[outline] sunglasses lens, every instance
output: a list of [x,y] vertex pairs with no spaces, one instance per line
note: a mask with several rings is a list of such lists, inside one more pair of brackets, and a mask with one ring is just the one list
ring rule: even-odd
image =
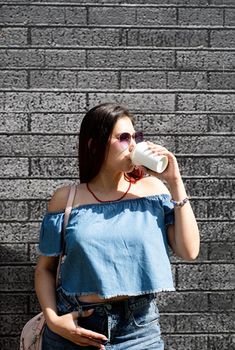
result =
[[130,144],[131,140],[131,135],[128,133],[122,133],[121,135],[120,133],[119,139],[121,143],[125,143]]
[[135,142],[138,143],[142,142],[143,140],[143,133],[141,132],[136,132],[135,135]]
[[142,142],[143,140],[143,133],[141,132],[136,132],[133,136],[129,133],[126,132],[119,135],[119,141],[121,146],[123,150],[127,149],[131,143],[131,139],[133,138],[134,139],[136,143]]

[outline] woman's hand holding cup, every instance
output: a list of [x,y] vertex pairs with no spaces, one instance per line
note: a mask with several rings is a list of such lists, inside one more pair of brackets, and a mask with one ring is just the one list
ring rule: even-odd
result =
[[136,145],[132,152],[131,157],[133,164],[138,165],[142,165],[146,172],[147,173],[167,182],[169,185],[173,184],[176,180],[181,180],[181,176],[176,158],[173,153],[169,152],[165,147],[158,145],[149,141],[145,141],[147,142],[142,142]]

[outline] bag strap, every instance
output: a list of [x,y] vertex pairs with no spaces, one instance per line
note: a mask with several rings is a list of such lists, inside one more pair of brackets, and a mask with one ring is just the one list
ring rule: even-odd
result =
[[59,282],[60,267],[61,267],[62,260],[64,255],[65,241],[64,236],[65,238],[65,233],[69,218],[71,212],[74,199],[76,191],[76,185],[72,185],[70,188],[70,189],[69,193],[65,210],[63,225],[62,236],[62,251],[60,255],[57,269],[56,280],[56,286],[58,286]]
[[76,191],[76,185],[72,185],[70,188],[69,194],[65,210],[63,225],[63,236],[64,238],[66,228],[68,223],[68,221],[72,208],[72,206],[74,199]]

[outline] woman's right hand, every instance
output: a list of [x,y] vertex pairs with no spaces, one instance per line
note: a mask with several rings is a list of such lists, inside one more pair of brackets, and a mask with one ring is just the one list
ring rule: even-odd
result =
[[77,311],[76,311],[60,316],[56,316],[50,324],[48,324],[49,328],[54,332],[76,344],[82,346],[93,346],[103,350],[105,349],[104,345],[101,345],[107,341],[107,337],[105,335],[80,327],[78,323],[77,324],[78,317],[87,317],[92,314],[94,310],[90,309],[91,310],[86,310],[82,312],[79,316]]

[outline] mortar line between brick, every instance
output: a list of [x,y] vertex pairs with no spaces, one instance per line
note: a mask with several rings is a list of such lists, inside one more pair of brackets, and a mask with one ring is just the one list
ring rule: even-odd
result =
[[[235,137],[235,133],[228,132],[218,133],[217,132],[211,133],[202,134],[201,132],[169,132],[165,133],[161,132],[157,132],[157,136],[168,137],[166,136],[179,137],[200,137],[202,138],[207,137],[205,138],[212,137],[229,137],[233,138]],[[49,136],[57,137],[70,136],[72,137],[77,135],[77,133],[75,132],[63,132],[65,133],[59,132],[55,133],[51,132],[34,131],[22,132],[12,132],[10,133],[6,131],[7,132],[0,132],[0,135],[5,136],[17,136],[38,136],[51,137]],[[156,136],[156,133],[152,133],[147,131],[146,133],[145,131],[145,136]],[[164,114],[159,114],[160,116]],[[154,111],[153,114],[155,115]],[[172,114],[174,113],[169,113]]]
[[175,103],[174,108],[176,114],[178,110],[179,99],[179,95],[178,97],[179,92],[176,92],[175,95]]
[[63,46],[59,47],[43,46],[33,46],[29,47],[25,46],[26,47],[18,46],[0,46],[0,50],[7,50],[10,52],[14,50],[24,51],[28,51],[28,52],[37,50],[38,51],[50,50],[51,51],[65,50],[78,51],[90,50],[97,51],[124,51],[122,50],[131,51],[152,51],[161,52],[168,51],[173,52],[177,51],[194,52],[194,51],[199,52],[235,52],[235,48],[225,47],[185,47],[179,46],[181,47],[173,46],[168,47],[166,46],[162,47],[154,46]]
[[[76,1],[66,3],[66,0],[63,3],[55,1],[49,3],[43,2],[38,2],[30,5],[30,6],[35,7],[51,7],[55,6],[62,7],[80,7],[85,8],[86,6],[93,7],[102,8],[106,7],[111,8],[121,8],[125,7],[130,8],[181,8],[204,9],[202,8],[208,9],[208,4],[206,5],[198,5],[176,4],[153,4],[149,3],[143,4],[128,4],[124,3],[124,4],[120,3],[116,4],[110,3],[94,3],[87,1],[87,3],[76,3]],[[18,3],[15,1],[6,2],[2,1],[0,5],[12,6],[12,5],[21,7],[26,6],[30,4],[28,2],[24,2]],[[214,4],[209,7],[212,8],[234,8],[235,6],[233,5],[228,5],[224,4],[218,5]]]
[[119,35],[117,36],[119,36],[118,41],[119,41],[119,45],[125,44],[125,40],[123,40],[124,38],[124,29],[122,28],[120,28],[118,32]]
[[211,48],[211,31],[209,28],[207,31],[208,44],[208,48]]
[[[221,116],[234,116],[234,112],[228,111],[186,111],[188,110],[182,111],[159,111],[161,112],[154,110],[135,110],[135,113],[137,113],[140,115],[144,116],[147,114],[159,116],[164,115],[172,115],[172,114],[176,116],[179,115],[188,115],[186,116],[192,115],[201,116],[201,115],[205,116],[209,115],[214,116],[220,115]],[[43,113],[45,115],[53,113],[54,115],[61,114],[68,115],[77,113],[83,115],[83,111],[85,111],[85,108],[78,111],[80,112],[74,111],[69,111],[71,112],[66,111],[50,110],[35,110],[31,111],[31,113],[36,114],[41,114]],[[2,114],[14,113],[25,114],[25,111],[19,110],[9,111],[5,111],[4,108],[1,111]],[[225,136],[229,135],[233,135],[233,132],[226,133],[228,132],[223,133],[215,132],[216,135],[219,136],[224,134]],[[0,132],[0,134],[9,134],[6,132]],[[18,132],[17,134],[21,135],[23,134]],[[5,94],[6,90],[1,93]],[[13,135],[16,132],[12,132]],[[196,134],[194,133],[194,135],[198,135]],[[176,134],[177,136],[177,133],[173,133]],[[191,132],[190,135],[192,134]],[[60,134],[63,135],[65,134]]]
[[32,118],[30,111],[27,115],[27,132],[28,130],[27,135],[29,132],[30,134],[32,130],[31,126],[32,120],[31,118]]
[[[234,30],[235,26],[233,25],[229,25],[225,26],[221,25],[211,25],[207,26],[202,24],[193,26],[187,25],[178,26],[174,25],[146,25],[124,24],[126,25],[120,24],[115,24],[117,25],[112,24],[102,25],[90,24],[86,25],[76,24],[36,24],[31,25],[31,27],[36,28],[54,29],[63,28],[72,28],[70,29],[77,28],[84,29],[88,27],[91,29],[117,29],[121,28],[126,29],[144,29],[171,30],[200,30],[215,29],[215,30],[219,29]],[[17,23],[19,24],[10,23],[6,24],[0,23],[2,27],[4,24],[4,28],[29,28],[25,24]]]
[[[212,154],[214,155],[208,154],[202,154],[204,155],[198,154],[199,155],[193,154],[181,154],[179,153],[175,155],[179,158],[209,158],[213,159],[214,158],[219,159],[234,158],[235,156],[234,154],[226,154],[228,155],[222,154]],[[75,156],[64,155],[66,156],[47,155],[43,155],[39,157],[45,159],[61,159],[59,158],[66,159],[74,159],[78,158],[74,155]],[[33,159],[37,157],[36,155],[21,155],[17,157],[19,158],[26,159]],[[17,158],[14,154],[12,155],[1,155],[1,159],[2,158],[12,159]]]
[[[182,331],[183,330],[179,331],[175,330],[171,332],[165,332],[167,331],[160,333],[163,335],[176,338],[180,336],[181,338],[181,336],[185,339],[188,337],[197,339],[199,337],[205,337],[207,342],[208,336],[217,338],[219,334],[220,335],[224,337],[229,337],[227,338],[231,339],[231,334],[235,334],[234,333],[233,329],[229,330],[221,331],[217,331],[216,328],[214,332],[212,332],[202,331],[194,333],[192,331],[187,333]],[[200,349],[207,350],[215,349],[215,347],[209,347],[204,348],[205,343],[203,343],[203,348],[200,347]],[[181,315],[181,313],[176,311],[173,313],[176,319],[177,321],[177,315]],[[199,315],[203,315],[204,311],[202,311],[197,314]],[[220,312],[216,313],[208,312],[206,314],[216,314]],[[161,313],[163,316],[167,313],[162,312]],[[226,350],[233,350],[230,348],[226,348]],[[198,346],[197,348],[193,348],[195,349],[199,349]],[[193,343],[196,344],[198,343]],[[182,349],[184,348],[179,348]]]
[[6,108],[6,92],[1,92],[3,95],[3,102],[2,100],[3,104],[3,113],[7,113]]
[[[211,95],[215,94],[220,95],[233,95],[235,91],[234,89],[228,90],[218,90],[212,89],[214,90],[198,89],[193,90],[191,89],[132,89],[124,89],[120,90],[116,89],[72,89],[68,88],[58,89],[47,89],[49,88],[43,89],[44,88],[38,89],[31,89],[30,91],[27,89],[11,89],[7,88],[5,89],[1,89],[0,92],[5,93],[9,92],[11,93],[13,92],[38,94],[43,93],[52,93],[56,94],[71,93],[78,94],[91,93],[104,94],[108,93],[113,94],[111,93],[136,94],[136,95],[145,94],[172,95],[177,93],[191,95],[201,95],[199,94],[207,95]],[[197,110],[186,110],[177,110],[177,112],[184,113],[190,113],[197,112]],[[162,112],[166,112],[170,113],[174,112],[170,109],[160,111]],[[220,112],[230,112],[223,109],[224,110],[218,110],[213,112],[221,113]],[[199,112],[208,113],[213,111],[202,110]],[[14,112],[20,112],[15,110]]]
[[169,72],[167,71],[165,71],[166,87],[167,90],[169,87]]
[[[195,115],[208,115],[215,116],[219,115],[224,116],[228,115],[229,116],[233,116],[235,112],[217,111],[200,111],[202,112],[194,111],[178,111],[174,112],[173,110],[169,111],[159,111],[159,109],[145,110],[143,113],[143,110],[134,109],[134,107],[133,106],[132,111],[133,113],[137,113],[143,115],[143,116],[147,114],[162,115],[184,115],[190,116]],[[50,109],[52,110],[34,110],[33,113],[36,114],[41,114],[43,113],[44,115],[49,114],[74,114],[78,111],[74,110],[70,112],[71,113],[64,111],[66,112],[60,112],[57,110]],[[9,112],[5,111],[4,108],[4,103],[6,102],[3,102],[3,108],[0,112],[4,114],[12,113],[17,114],[22,114],[26,113],[21,110],[16,110]],[[234,132],[224,133],[221,134],[217,132],[215,133],[210,134],[210,136],[234,136]],[[193,133],[185,133],[187,134],[182,133],[183,136],[198,136],[199,134]],[[14,132],[10,133],[13,135],[24,135],[24,133]],[[79,114],[83,114],[83,113],[86,109],[84,108],[80,108]],[[10,134],[6,131],[7,132],[0,132],[1,135],[8,135]],[[67,134],[65,133],[60,133],[61,136]],[[93,94],[97,92],[90,92],[91,93]],[[201,133],[200,133],[200,136],[204,136]],[[174,133],[175,136],[179,135]],[[47,133],[48,136],[51,133]],[[71,136],[74,135],[70,133]],[[87,92],[88,95],[90,93],[88,92]],[[170,134],[165,135],[166,136]],[[51,134],[54,135],[56,134]]]
[[32,158],[29,158],[28,161],[28,165],[29,163],[28,168],[29,177],[31,180],[32,176]]
[[[212,261],[207,261],[205,260],[201,261],[197,260],[196,262],[192,262],[192,263],[185,261],[176,262],[172,261],[171,264],[171,265],[175,267],[175,268],[184,266],[191,267],[198,267],[202,265],[207,266],[227,265],[229,267],[234,265],[233,261],[232,260],[228,261],[223,260],[221,261],[214,260]],[[26,261],[24,262],[16,261],[18,262],[12,262],[12,266],[18,266],[16,267],[25,266],[30,266],[31,262]],[[7,266],[7,263],[5,262],[1,262],[0,265],[1,267]],[[201,291],[208,292],[211,290],[205,289],[199,290]],[[36,265],[36,261],[32,264]],[[228,289],[228,291],[232,291],[232,289]],[[184,290],[184,292],[187,292],[187,290]],[[223,290],[221,291],[227,291],[225,290],[221,289]],[[41,221],[40,219],[39,222]]]
[[119,70],[118,73],[118,87],[121,91],[122,87],[122,77],[121,70]]
[[[138,12],[137,14],[138,10],[138,8],[139,7],[135,6],[135,23],[139,22],[137,21],[138,17]],[[147,7],[147,6],[146,5],[146,7]]]
[[30,243],[29,242],[25,243],[27,244],[27,262],[32,262],[30,259]]
[[[169,72],[194,74],[205,73],[209,70],[206,69],[193,70],[191,69],[183,69],[177,72],[176,68],[159,68],[151,67],[147,68],[143,67],[142,68],[134,67],[128,69],[120,66],[113,68],[106,68],[102,67],[98,68],[92,67],[85,68],[73,67],[57,67],[45,68],[25,67],[19,66],[21,67],[1,68],[0,67],[0,71],[6,72],[13,71],[24,71],[28,70],[38,72],[50,72],[55,71],[59,72],[61,71],[74,72],[78,71],[87,72],[85,71],[94,72],[113,72],[121,70],[127,72]],[[204,88],[199,89],[197,88],[192,89],[186,88],[188,89],[179,88],[181,89],[172,88],[171,91],[178,91],[194,93],[202,92],[211,93],[216,92],[220,93],[227,92],[227,93],[232,92],[232,94],[235,90],[234,88],[222,90],[217,88],[209,90]],[[34,92],[41,91],[45,92],[46,91],[53,92],[53,90],[62,92],[70,90],[76,92],[76,90],[83,91],[89,90],[85,88],[78,89],[70,88],[63,88],[57,89],[50,87],[44,88],[42,87],[38,89],[34,88]],[[149,88],[142,88],[140,89],[122,89],[128,92],[132,91],[133,92],[139,91],[142,92],[148,92],[165,91],[165,89]],[[209,72],[228,73],[233,73],[232,69],[222,69],[210,69]],[[24,91],[24,88],[11,88],[13,89],[6,88],[2,88],[1,91]],[[106,89],[90,89],[96,91],[106,91]]]
[[209,71],[206,72],[207,82],[207,89],[210,90],[210,80],[211,72]]
[[[175,284],[174,282],[176,289],[177,292],[178,282],[178,267],[175,263],[174,265],[175,267]],[[173,265],[172,262],[171,264]]]
[[[110,68],[102,67],[98,68],[94,67],[76,67],[78,68],[72,67],[52,67],[48,68],[40,67],[41,68],[33,67],[0,67],[0,71],[24,71],[28,69],[28,70],[33,71],[62,71],[60,70],[67,71],[84,71],[109,72],[109,71],[113,72],[118,71],[121,69],[122,71],[131,72],[144,72],[148,71],[153,72],[179,72],[174,68],[159,68],[151,67],[147,68],[143,67],[134,67],[128,68],[124,67]],[[192,69],[188,69],[186,68],[179,71],[182,73],[184,72],[189,73],[203,73],[207,72],[208,70],[207,69],[203,69],[195,70],[192,72]],[[234,71],[232,68],[230,69],[210,69],[209,71],[212,72],[220,72],[233,73]],[[12,89],[11,91],[17,91],[16,89]],[[198,91],[196,90],[189,90],[192,91]]]
[[30,89],[31,83],[30,85],[31,77],[31,71],[28,69],[26,70],[27,74],[26,78],[27,84],[27,88]]
[[88,51],[86,48],[85,53],[85,68],[84,70],[85,72],[88,67]]
[[[193,264],[189,264],[186,262],[181,262],[181,264],[180,265],[175,263],[176,262],[171,262],[171,266],[172,265],[176,267],[187,266],[192,267],[199,266],[203,265],[202,264],[201,260],[200,263],[198,260],[198,262]],[[36,265],[36,262],[32,262],[34,263],[28,261],[20,262],[16,261],[18,262],[12,262],[11,265],[19,268],[23,266],[24,267],[30,266],[31,264]],[[209,264],[208,262],[204,261],[203,260],[203,264],[204,266],[217,265],[224,264],[229,266],[234,264],[232,263],[234,262],[225,262],[227,263],[219,262],[212,262]],[[0,265],[0,267],[9,267],[9,263],[7,262],[1,262]],[[205,291],[209,291],[206,289],[202,290]],[[186,290],[183,291],[186,292]]]
[[[10,181],[21,180],[25,181],[32,180],[41,180],[43,181],[48,179],[52,180],[63,179],[76,179],[79,177],[74,175],[75,176],[21,176],[13,177],[13,176],[9,178],[0,176],[1,181],[6,181],[6,180]],[[220,180],[224,181],[224,180],[229,182],[235,180],[235,177],[231,175],[232,176],[218,176],[220,175],[214,176],[215,175],[207,176],[191,176],[184,175],[181,177],[185,180],[211,180],[215,181]],[[231,197],[223,197],[219,199],[222,200],[233,200],[233,198]],[[23,158],[21,157],[12,157],[13,159],[16,158]],[[30,162],[31,160],[34,157],[31,157]],[[198,200],[196,199],[194,198],[194,200]],[[76,159],[76,157],[73,158]],[[209,199],[208,199],[206,200],[211,200]]]
[[27,32],[27,45],[31,46],[32,44],[31,29],[31,28],[29,25]]
[[225,15],[225,11],[226,11],[224,7],[223,9],[223,28],[225,25],[226,19]]
[[85,108],[87,112],[89,108],[89,93],[87,92],[86,91],[85,98],[86,104],[85,102],[86,106]]
[[89,25],[89,17],[90,15],[89,10],[89,6],[84,7],[86,8],[86,23],[88,27]]

